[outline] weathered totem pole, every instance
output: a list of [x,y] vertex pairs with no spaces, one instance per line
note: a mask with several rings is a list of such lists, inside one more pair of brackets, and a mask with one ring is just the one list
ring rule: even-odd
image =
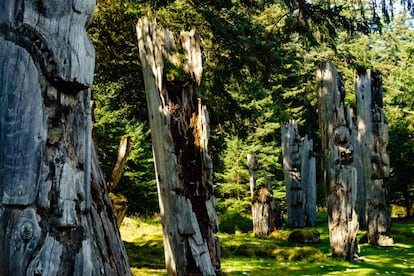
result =
[[247,165],[249,170],[249,174],[250,190],[252,199],[256,190],[256,170],[258,170],[259,166],[258,160],[256,154],[253,152],[249,152],[251,153],[247,154]]
[[350,110],[344,106],[345,90],[343,82],[340,75],[333,64],[330,63],[320,64],[317,73],[319,120],[321,135],[324,176],[327,195],[328,221],[330,241],[332,255],[336,257],[341,257],[347,260],[351,260],[357,256],[359,249],[356,236],[359,228],[357,215],[355,211],[356,196],[357,190],[357,176],[355,167],[352,166],[353,158],[353,139],[352,135],[354,135]]
[[288,222],[289,226],[301,228],[305,226],[304,204],[305,204],[303,188],[301,184],[300,171],[301,153],[300,149],[301,141],[297,126],[294,120],[289,120],[288,122],[282,123],[281,132],[282,130],[282,145],[283,163],[286,187]]
[[150,122],[153,150],[156,170],[160,209],[163,228],[165,258],[168,275],[217,275],[221,270],[218,238],[215,234],[218,229],[212,178],[212,162],[208,153],[209,124],[207,110],[198,97],[197,88],[201,81],[202,67],[200,44],[200,39],[196,31],[182,32],[177,35],[165,29],[157,27],[156,22],[145,18],[138,21],[137,30],[140,57],[143,70]]
[[276,207],[272,192],[270,187],[263,187],[257,191],[256,182],[256,172],[259,168],[259,163],[256,155],[254,152],[250,152],[247,156],[247,165],[249,170],[250,180],[250,189],[252,200],[252,209],[253,231],[256,237],[263,238],[267,237],[275,228],[275,217]]
[[316,222],[316,198],[317,194],[316,187],[316,159],[313,150],[313,143],[312,139],[308,139],[307,134],[302,141],[301,150],[301,183],[303,187],[305,196],[305,202],[304,206],[305,214],[305,225],[311,226],[315,226]]
[[131,275],[125,250],[119,234],[105,182],[97,160],[91,133],[90,87],[93,79],[94,61],[94,49],[84,29],[91,21],[95,6],[95,0],[49,1],[16,0],[0,2],[0,275]]
[[298,128],[294,120],[290,120],[287,122],[282,123],[281,131],[282,133],[282,145],[283,163],[286,188],[287,201],[288,223],[289,226],[301,228],[307,225],[313,226],[316,222],[316,162],[313,153],[313,141],[305,137],[303,142],[299,134]]
[[389,155],[387,154],[388,136],[388,126],[383,109],[382,98],[382,89],[381,74],[375,70],[366,70],[357,72],[355,81],[356,97],[358,137],[360,147],[362,168],[363,182],[365,189],[365,193],[366,213],[366,217],[368,242],[372,244],[383,245],[389,245],[393,244],[393,240],[389,235],[391,226],[391,222],[386,197],[387,192],[385,180],[389,177]]

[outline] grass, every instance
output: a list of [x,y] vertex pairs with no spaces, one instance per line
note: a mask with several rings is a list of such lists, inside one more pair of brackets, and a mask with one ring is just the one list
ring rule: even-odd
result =
[[[368,244],[360,244],[361,251],[360,255],[365,260],[358,262],[347,262],[331,257],[326,221],[322,214],[319,218],[317,226],[313,228],[321,233],[321,243],[304,245],[287,242],[288,236],[293,229],[277,230],[266,239],[257,239],[250,233],[242,233],[238,231],[234,234],[219,233],[221,252],[222,271],[224,276],[247,275],[273,276],[278,275],[382,275],[414,275],[414,219],[406,220],[400,220],[394,223],[392,229],[392,236],[395,242],[394,246],[388,247],[373,246]],[[164,264],[164,259],[161,224],[159,218],[144,219],[126,217],[121,227],[121,235],[126,247],[133,275],[167,275]],[[365,234],[364,230],[359,232],[359,237]]]

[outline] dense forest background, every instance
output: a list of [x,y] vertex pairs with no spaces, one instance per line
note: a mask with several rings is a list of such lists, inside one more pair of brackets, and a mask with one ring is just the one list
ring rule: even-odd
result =
[[[388,147],[391,161],[391,176],[388,183],[390,202],[410,210],[414,196],[414,86],[414,31],[411,16],[411,1],[320,1],[225,0],[221,1],[150,1],[128,0],[124,1],[98,0],[94,20],[89,32],[96,48],[96,65],[93,92],[95,122],[94,131],[101,163],[105,173],[109,177],[121,137],[131,136],[133,145],[117,192],[127,197],[129,214],[150,215],[159,211],[143,80],[138,53],[135,25],[142,16],[155,17],[160,25],[175,31],[197,28],[201,35],[204,73],[199,93],[209,110],[211,127],[210,152],[214,162],[215,190],[217,198],[217,212],[223,217],[250,213],[249,176],[245,159],[249,152],[256,152],[260,165],[257,182],[258,186],[271,185],[283,209],[285,204],[285,188],[282,168],[280,123],[289,119],[296,119],[301,136],[307,135],[313,139],[317,158],[320,154],[315,77],[315,66],[322,61],[333,61],[345,78],[347,104],[354,106],[354,71],[363,68],[376,68],[383,74],[384,107],[388,121],[390,139]],[[325,206],[325,195],[320,163],[318,159],[318,206]],[[167,68],[167,79],[179,78],[180,72]]]

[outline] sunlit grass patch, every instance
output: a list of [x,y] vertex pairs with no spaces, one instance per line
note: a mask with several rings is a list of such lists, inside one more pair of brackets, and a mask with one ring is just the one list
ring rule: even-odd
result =
[[133,275],[166,275],[164,256],[162,231],[159,217],[149,219],[126,217],[123,222],[120,228],[120,232],[125,246]]
[[[331,257],[328,229],[323,217],[315,227],[305,229],[315,229],[321,233],[320,242],[315,244],[304,244],[288,242],[288,236],[294,229],[277,230],[264,239],[257,239],[252,232],[245,233],[236,230],[234,234],[218,233],[220,240],[222,270],[224,275],[230,276],[237,275],[267,276],[288,275],[367,275],[414,275],[414,223],[413,219],[399,221],[393,224],[391,234],[396,242],[393,246],[387,247],[374,246],[367,243],[360,244],[361,251],[360,256],[365,260],[360,262],[349,262]],[[167,275],[165,268],[161,224],[159,216],[154,218],[126,218],[121,227],[121,234],[126,247],[133,275],[156,276]],[[364,235],[366,231],[360,231],[358,237]]]

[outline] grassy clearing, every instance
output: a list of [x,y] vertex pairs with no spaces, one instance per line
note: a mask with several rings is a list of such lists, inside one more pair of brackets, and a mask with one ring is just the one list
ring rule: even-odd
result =
[[[414,219],[395,222],[392,229],[392,233],[395,243],[393,247],[380,247],[367,244],[361,244],[361,255],[365,260],[361,262],[348,262],[331,258],[327,227],[324,218],[320,217],[317,227],[312,228],[321,232],[321,243],[304,245],[287,242],[291,230],[277,230],[266,239],[257,239],[250,233],[239,233],[231,234],[219,233],[222,257],[222,267],[223,275],[258,275],[262,276],[273,275],[373,275],[414,275]],[[127,250],[133,274],[138,275],[167,275],[164,266],[164,258],[161,225],[159,218],[146,219],[138,218],[125,218],[120,230]],[[362,230],[359,237],[366,233]]]

